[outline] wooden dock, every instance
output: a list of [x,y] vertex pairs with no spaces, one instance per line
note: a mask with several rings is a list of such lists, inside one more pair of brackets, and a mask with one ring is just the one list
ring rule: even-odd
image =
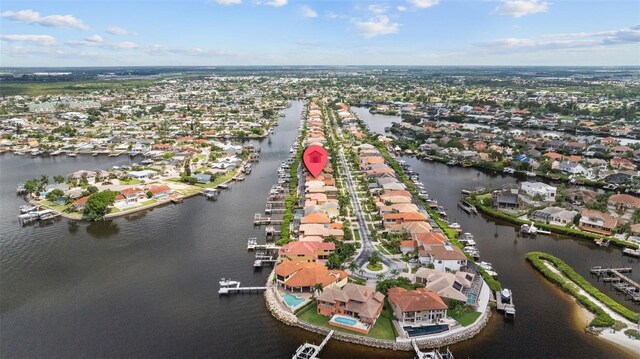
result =
[[640,302],[640,284],[622,273],[628,273],[632,272],[632,268],[628,267],[616,268],[604,268],[600,266],[595,267],[591,268],[590,273],[596,276],[598,281],[601,280],[606,283],[611,283],[613,288],[624,295],[626,297],[634,302]]
[[269,251],[272,250],[274,251],[280,249],[280,246],[278,246],[272,243],[258,244],[257,242],[257,238],[248,238],[247,250],[265,250]]
[[323,348],[328,342],[334,333],[332,329],[324,339],[320,345],[316,345],[308,343],[305,343],[298,348],[292,357],[292,359],[317,359],[320,353]]
[[262,214],[258,213],[257,212],[254,216],[254,225],[265,225],[280,224],[284,223],[282,219],[274,219],[270,217],[263,216]]
[[241,287],[239,281],[235,281],[228,279],[223,278],[219,281],[220,287],[218,293],[221,295],[233,294],[244,293],[259,292],[263,291],[267,289],[267,287]]
[[274,265],[277,261],[277,254],[275,255],[269,254],[268,252],[264,251],[260,251],[256,252],[254,264],[253,263],[254,268],[259,268],[266,265]]
[[419,348],[417,344],[415,339],[412,339],[411,342],[415,352],[418,359],[454,359],[454,357],[450,350],[447,348],[445,352],[441,353],[438,349],[428,352],[422,352]]
[[504,300],[501,291],[495,291],[496,305],[496,309],[504,313],[504,317],[508,319],[514,319],[516,314],[516,310],[513,301],[513,297],[511,292],[509,295],[508,300]]

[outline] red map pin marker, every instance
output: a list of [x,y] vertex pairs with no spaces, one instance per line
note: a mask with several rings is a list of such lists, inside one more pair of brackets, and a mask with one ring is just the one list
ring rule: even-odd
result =
[[321,146],[313,145],[315,146],[310,146],[304,151],[303,158],[304,163],[307,168],[311,174],[315,177],[317,177],[325,166],[328,160],[328,155],[325,149]]

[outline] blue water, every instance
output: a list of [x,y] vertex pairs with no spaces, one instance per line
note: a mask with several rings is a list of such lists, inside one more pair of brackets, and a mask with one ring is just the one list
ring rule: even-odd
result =
[[409,327],[409,326],[402,328],[408,333],[409,337],[440,333],[449,330],[449,326],[445,324],[446,325],[436,325],[417,327]]
[[290,294],[285,294],[283,297],[283,298],[285,302],[290,308],[294,308],[301,304],[303,301],[304,303],[304,299]]
[[342,317],[336,317],[332,320],[335,322],[346,325],[351,326],[355,326],[357,322],[355,319],[353,319]]

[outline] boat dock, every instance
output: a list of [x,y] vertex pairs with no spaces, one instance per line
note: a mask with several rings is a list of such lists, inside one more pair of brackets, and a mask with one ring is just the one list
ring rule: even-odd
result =
[[295,353],[292,357],[292,359],[315,359],[319,358],[318,356],[323,348],[328,342],[334,333],[332,329],[324,339],[320,345],[316,345],[308,343],[305,343],[298,348]]
[[39,210],[33,211],[23,214],[18,215],[19,222],[23,226],[37,221],[41,221],[52,220],[61,216],[61,214],[48,209],[43,210]]
[[257,238],[253,237],[255,238],[250,238],[248,239],[247,250],[276,250],[280,249],[280,247],[272,243],[258,244],[257,242]]
[[513,303],[513,299],[511,291],[507,289],[503,289],[502,291],[495,291],[496,305],[496,310],[503,312],[506,319],[514,319],[516,314],[515,306]]
[[227,294],[247,293],[254,292],[258,292],[263,291],[267,289],[267,287],[241,287],[239,281],[235,281],[228,279],[223,278],[219,281],[220,287],[218,293],[226,295]]
[[254,264],[253,263],[254,268],[261,268],[262,266],[269,265],[274,265],[277,261],[277,254],[270,254],[266,251],[259,251],[257,252],[256,252]]
[[598,281],[601,280],[606,283],[611,283],[613,288],[627,297],[634,302],[640,302],[640,284],[622,273],[631,273],[633,269],[629,267],[615,268],[603,268],[599,266],[591,268],[590,273],[596,276]]
[[422,352],[419,348],[417,344],[415,339],[412,339],[411,342],[415,352],[418,359],[454,359],[454,357],[450,350],[447,347],[446,352],[441,353],[438,349],[428,352]]
[[274,219],[270,217],[263,216],[262,214],[258,213],[257,212],[254,216],[254,225],[267,225],[278,224],[282,224],[283,220],[281,219]]

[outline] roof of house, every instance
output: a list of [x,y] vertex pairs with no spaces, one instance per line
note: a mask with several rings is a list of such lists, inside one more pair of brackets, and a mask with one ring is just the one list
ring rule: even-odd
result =
[[311,223],[316,224],[328,224],[330,223],[330,219],[328,215],[322,212],[316,212],[309,214],[301,218],[301,224],[307,224]]
[[334,288],[328,288],[324,289],[316,300],[331,303],[341,302],[346,303],[346,310],[353,312],[366,317],[371,318],[375,316],[384,304],[384,295],[368,287],[351,283],[347,283],[342,289]]
[[412,312],[438,310],[443,310],[447,309],[447,306],[437,293],[425,288],[421,288],[409,291],[403,288],[390,288],[388,292],[389,300],[403,312]]
[[307,255],[317,257],[317,255],[323,252],[327,251],[331,251],[335,250],[335,245],[333,242],[311,241],[296,241],[285,244],[281,247],[278,252],[279,255],[285,255],[300,256]]
[[602,226],[606,228],[614,228],[618,222],[618,218],[614,216],[595,210],[584,209],[581,214],[581,221],[591,221],[595,219],[602,221]]
[[292,276],[285,281],[285,285],[293,287],[312,287],[317,284],[321,284],[325,287],[333,283],[341,280],[347,277],[347,273],[340,270],[329,270],[324,264],[317,262],[304,262],[284,261],[277,265],[275,270],[277,275],[285,277]]
[[429,255],[435,259],[444,260],[466,260],[467,258],[463,251],[459,248],[455,246],[446,244],[435,244],[433,245],[424,245],[424,249],[420,251],[420,256],[424,256]]
[[640,198],[631,195],[625,194],[614,194],[609,197],[608,202],[612,203],[623,204],[627,206],[636,208],[640,208]]

